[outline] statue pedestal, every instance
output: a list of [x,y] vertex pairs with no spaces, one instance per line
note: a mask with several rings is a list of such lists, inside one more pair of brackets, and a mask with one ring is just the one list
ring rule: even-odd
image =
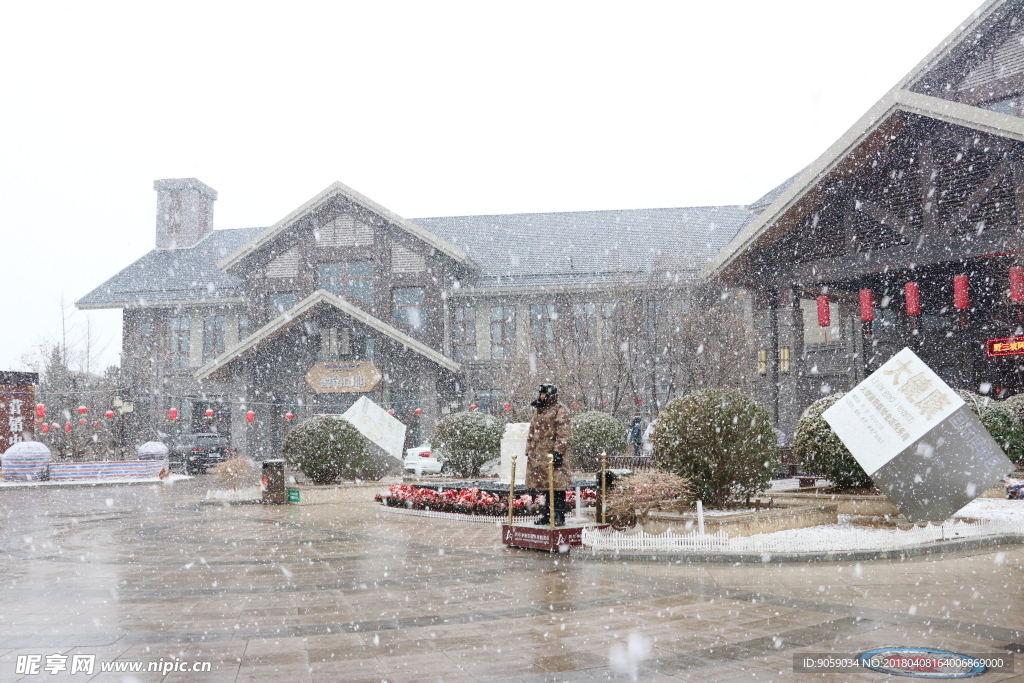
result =
[[517,456],[516,465],[516,484],[525,484],[527,464],[525,454],[527,439],[530,423],[508,423],[501,442],[500,454],[499,483],[510,484],[511,468],[511,459],[513,454]]

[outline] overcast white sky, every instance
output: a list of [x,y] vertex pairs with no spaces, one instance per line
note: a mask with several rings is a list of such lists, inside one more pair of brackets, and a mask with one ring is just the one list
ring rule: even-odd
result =
[[[216,228],[268,226],[337,179],[406,217],[442,215],[750,203],[816,157],[980,4],[980,0],[739,1],[725,2],[429,2],[176,2],[7,3],[0,31],[0,279],[0,369],[18,369],[35,343],[60,336],[60,295],[72,302],[154,247],[156,178],[196,177],[218,190]],[[106,346],[101,365],[119,362],[120,310],[87,313]],[[88,315],[81,311],[70,321],[81,330]]]

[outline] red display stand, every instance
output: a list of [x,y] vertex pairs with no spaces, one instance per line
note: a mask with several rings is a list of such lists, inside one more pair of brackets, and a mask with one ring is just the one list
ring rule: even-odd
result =
[[553,529],[547,526],[537,526],[530,523],[521,524],[502,524],[502,541],[504,545],[515,547],[565,553],[572,547],[581,545],[583,529],[594,524],[571,524]]

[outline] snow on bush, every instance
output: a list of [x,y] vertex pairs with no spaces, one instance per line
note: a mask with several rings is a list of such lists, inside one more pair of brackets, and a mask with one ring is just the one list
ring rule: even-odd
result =
[[822,475],[829,479],[838,490],[869,487],[873,482],[843,443],[824,419],[822,413],[836,403],[845,394],[837,393],[819,399],[806,408],[798,422],[793,447],[794,457],[804,473]]
[[607,512],[609,522],[616,528],[632,527],[638,524],[645,525],[652,512],[661,511],[680,512],[691,507],[695,501],[693,488],[687,478],[655,470],[630,474],[617,481],[612,489],[607,492]]
[[993,438],[1011,460],[1016,463],[1024,460],[1024,427],[1019,410],[1024,399],[1014,397],[1005,401],[999,401],[964,390],[956,391],[974,414],[978,416]]
[[479,476],[479,470],[487,461],[499,456],[501,440],[505,425],[489,415],[473,411],[456,413],[443,418],[435,427],[431,437],[431,446],[438,452],[447,468],[454,474],[459,476],[474,477]]
[[574,466],[584,470],[592,470],[599,466],[595,463],[603,451],[609,455],[614,455],[627,447],[626,436],[626,428],[614,417],[606,413],[595,411],[587,411],[572,418],[572,432],[570,442],[570,449],[574,462]]
[[750,398],[732,389],[709,388],[670,401],[658,416],[652,439],[655,459],[660,469],[689,479],[698,498],[711,507],[720,507],[732,500],[744,498],[766,488],[773,474],[779,469],[780,457],[769,413]]
[[344,419],[332,416],[317,416],[306,420],[293,428],[285,437],[282,451],[288,462],[297,467],[315,484],[330,484],[342,479],[372,478],[363,476],[366,468],[372,465],[375,459],[371,457],[366,440],[353,425]]

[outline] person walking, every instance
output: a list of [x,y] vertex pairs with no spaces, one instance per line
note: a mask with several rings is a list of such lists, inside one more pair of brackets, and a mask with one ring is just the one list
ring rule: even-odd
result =
[[[540,511],[541,517],[534,523],[540,526],[549,524],[553,513],[556,526],[564,526],[566,513],[566,491],[572,487],[573,477],[567,460],[568,444],[571,434],[571,421],[569,409],[559,401],[557,387],[551,384],[541,384],[538,388],[538,399],[530,403],[536,410],[531,420],[526,447],[527,467],[526,484],[536,496],[538,491],[545,491],[545,502]],[[549,490],[548,454],[554,455],[554,507],[546,494]]]
[[627,441],[633,448],[635,457],[640,459],[643,442],[643,430],[642,421],[640,416],[634,416],[631,421],[627,437]]

